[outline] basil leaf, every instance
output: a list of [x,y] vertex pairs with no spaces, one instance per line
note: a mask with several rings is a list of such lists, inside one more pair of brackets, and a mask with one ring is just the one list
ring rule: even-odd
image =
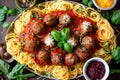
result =
[[0,76],[3,75],[2,71],[1,73],[0,71]]
[[9,9],[7,6],[3,6],[2,9],[6,11],[5,12],[6,14]]
[[64,42],[63,41],[59,41],[61,42],[58,42],[57,46],[60,48],[64,48],[63,47]]
[[7,13],[8,16],[10,16],[18,14],[20,12],[18,10],[14,8],[15,9],[9,9]]
[[3,24],[3,28],[7,28],[6,29],[10,26],[10,22],[4,22]]
[[111,69],[110,72],[110,74],[120,74],[120,69]]
[[30,78],[35,76],[35,74],[33,73],[27,73],[29,74],[23,74],[17,76],[20,78],[24,78],[22,79],[26,78]]
[[6,14],[6,11],[4,9],[0,9],[0,14]]
[[53,30],[52,29],[51,34],[55,41],[57,41],[57,42],[61,40],[60,35],[60,34],[57,30]]
[[93,1],[91,0],[88,2],[88,7],[92,7],[93,5]]
[[60,33],[61,33],[62,39],[63,40],[67,40],[69,38],[70,34],[70,29],[69,28],[65,28],[63,29],[62,29]]
[[22,64],[17,63],[15,66],[15,68],[14,66],[11,72],[7,74],[8,79],[14,79],[18,78],[18,75],[22,74],[23,70],[25,67],[25,66],[26,65]]
[[117,64],[120,62],[120,46],[117,46],[112,53],[112,55],[114,59]]
[[0,22],[1,22],[5,20],[5,15],[4,14],[0,14]]
[[87,5],[89,1],[90,0],[82,0],[82,3],[87,6]]
[[0,5],[0,10],[3,6],[4,5]]
[[0,69],[4,74],[8,74],[10,70],[10,65],[1,59],[0,60]]
[[73,48],[72,47],[69,43],[65,43],[64,46],[65,51],[70,52],[72,52]]
[[106,12],[102,14],[104,18],[106,18],[108,21],[111,17],[109,12]]

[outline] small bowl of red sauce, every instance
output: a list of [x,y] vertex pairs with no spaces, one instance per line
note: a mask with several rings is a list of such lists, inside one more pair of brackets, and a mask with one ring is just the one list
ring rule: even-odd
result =
[[100,58],[96,57],[95,57],[93,58],[92,58],[86,61],[86,63],[84,65],[83,70],[83,74],[86,80],[107,80],[107,78],[109,75],[109,67],[106,61]]

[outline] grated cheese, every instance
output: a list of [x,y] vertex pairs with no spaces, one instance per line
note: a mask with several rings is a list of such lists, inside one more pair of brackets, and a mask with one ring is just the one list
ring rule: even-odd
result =
[[87,32],[87,31],[89,27],[90,25],[91,27],[91,23],[86,21],[84,21],[81,25],[81,27],[83,31],[83,33]]
[[48,34],[45,38],[44,44],[45,42],[46,46],[50,47],[54,46],[55,43],[54,40],[50,34]]
[[75,47],[77,44],[74,39],[75,38],[69,38],[67,42],[72,46]]

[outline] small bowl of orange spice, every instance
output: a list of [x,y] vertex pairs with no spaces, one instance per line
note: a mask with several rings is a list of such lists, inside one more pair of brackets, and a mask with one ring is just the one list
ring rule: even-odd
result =
[[110,10],[111,9],[116,5],[117,1],[118,0],[93,0],[94,5],[99,9],[102,10]]

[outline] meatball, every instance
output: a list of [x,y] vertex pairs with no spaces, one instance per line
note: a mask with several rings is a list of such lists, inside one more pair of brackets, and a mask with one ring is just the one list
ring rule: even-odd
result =
[[69,54],[66,54],[65,58],[65,62],[67,66],[71,66],[76,63],[77,63],[77,56],[72,53],[67,53]]
[[77,46],[78,42],[78,40],[77,36],[73,35],[68,39],[68,41],[67,42],[73,47]]
[[88,33],[92,32],[92,26],[90,22],[85,21],[81,24],[80,29],[80,33],[84,35],[88,34]]
[[34,34],[38,34],[37,35],[41,33],[43,30],[45,26],[43,22],[35,22],[31,27]]
[[85,48],[82,49],[76,49],[74,52],[81,61],[87,60],[89,57],[89,55],[88,50],[87,52]]
[[52,51],[51,55],[51,59],[52,63],[56,65],[56,64],[60,65],[63,64],[64,60],[64,51],[58,48],[54,48]]
[[81,45],[87,49],[92,49],[94,46],[94,39],[90,36],[87,36],[83,37]]
[[57,23],[57,16],[49,14],[44,17],[44,21],[47,26],[51,26]]
[[71,18],[70,15],[66,14],[61,14],[63,15],[60,15],[59,19],[59,23],[65,25],[69,24],[71,22]]
[[36,57],[39,61],[40,66],[41,65],[45,65],[48,61],[49,63],[50,58],[50,54],[44,50],[40,50],[36,56]]
[[63,62],[63,58],[61,54],[55,54],[57,55],[53,55],[51,58],[52,63],[56,65],[56,64],[61,65]]
[[32,52],[34,52],[37,46],[37,40],[34,38],[29,36],[28,35],[26,39],[25,37],[24,50],[31,53]]
[[55,28],[56,30],[61,31],[65,26],[66,25],[58,24],[57,24]]

